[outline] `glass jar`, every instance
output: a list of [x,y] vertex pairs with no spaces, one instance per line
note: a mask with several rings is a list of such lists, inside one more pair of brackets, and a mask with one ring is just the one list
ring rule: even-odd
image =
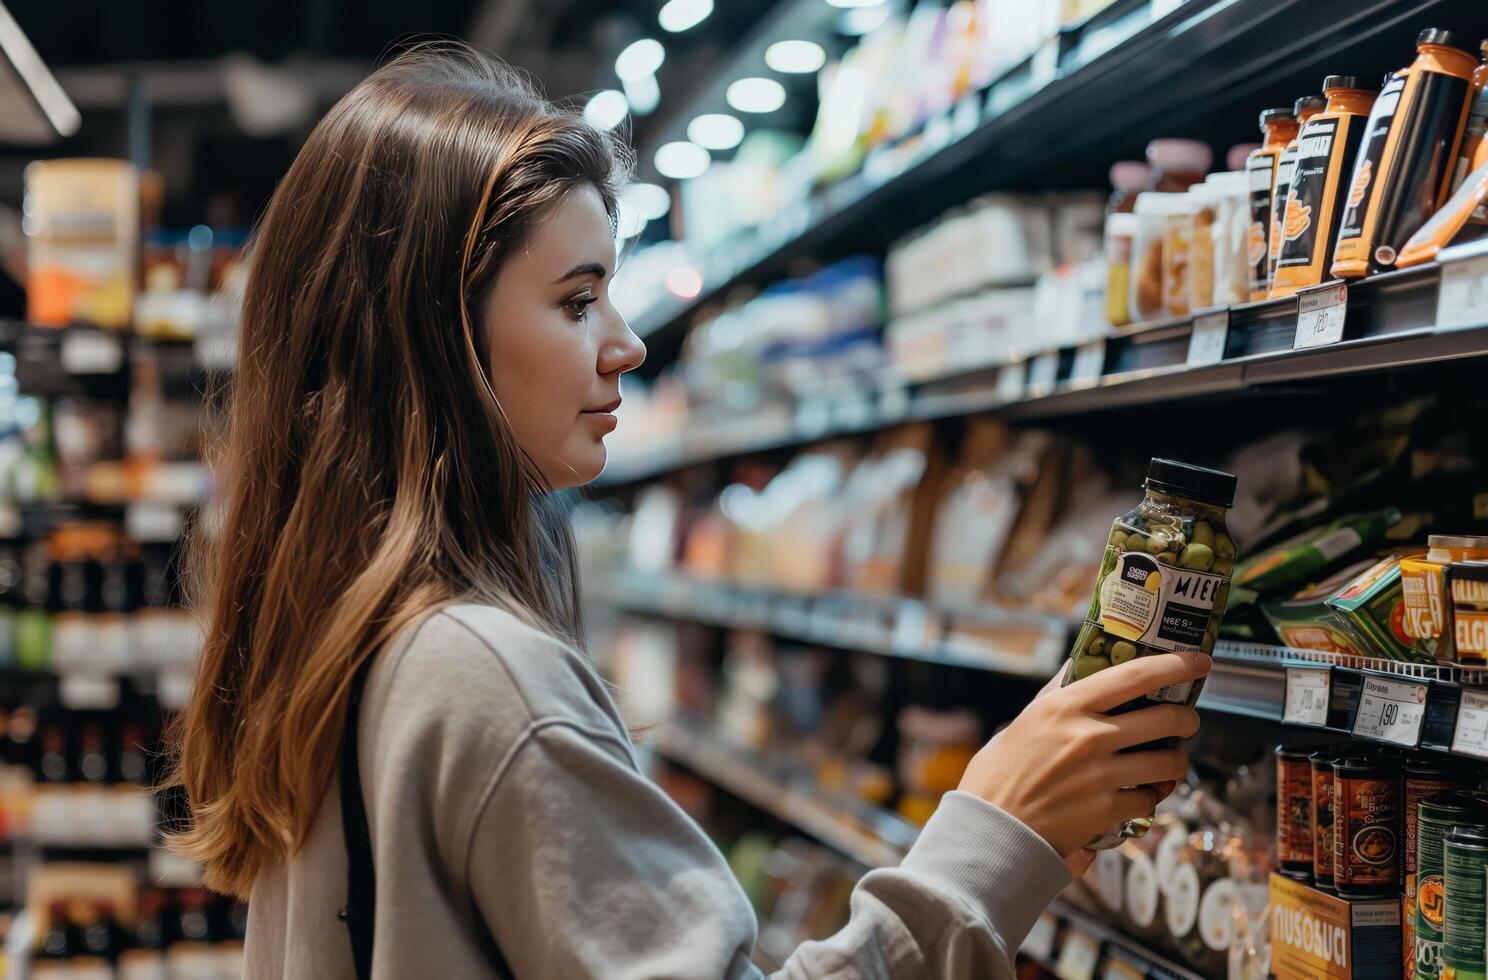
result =
[[1197,199],[1191,191],[1173,195],[1170,205],[1172,209],[1166,217],[1163,247],[1163,312],[1169,316],[1182,316],[1190,313],[1189,296],[1189,283],[1192,273],[1192,240]]
[[1137,221],[1133,235],[1133,248],[1129,286],[1129,309],[1131,322],[1141,322],[1162,317],[1166,313],[1165,276],[1165,241],[1167,237],[1169,217],[1178,214],[1183,206],[1179,199],[1185,195],[1153,192],[1139,194],[1134,208]]
[[1117,213],[1106,218],[1104,254],[1107,268],[1106,301],[1106,313],[1108,321],[1112,326],[1121,326],[1130,322],[1130,294],[1134,240],[1138,219],[1135,214]]
[[[1236,549],[1225,523],[1226,512],[1232,502],[1236,483],[1234,475],[1165,459],[1151,460],[1141,503],[1114,521],[1087,615],[1073,646],[1062,683],[1068,685],[1108,667],[1151,653],[1212,650],[1227,602]],[[1196,682],[1165,687],[1117,709],[1123,712],[1156,703],[1195,704],[1202,684]],[[1131,821],[1096,838],[1088,846],[1099,849],[1117,846],[1124,838],[1144,836],[1152,823],[1150,818]]]

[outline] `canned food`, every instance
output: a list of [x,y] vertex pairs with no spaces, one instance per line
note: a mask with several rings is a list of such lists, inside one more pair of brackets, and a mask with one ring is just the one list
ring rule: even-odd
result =
[[1312,783],[1311,804],[1311,822],[1313,833],[1313,882],[1318,887],[1328,889],[1333,887],[1334,830],[1333,805],[1333,764],[1338,754],[1338,748],[1331,746],[1314,752],[1309,756]]
[[1445,909],[1444,846],[1446,835],[1461,822],[1480,819],[1488,801],[1476,794],[1455,791],[1441,793],[1427,798],[1418,804],[1417,831],[1415,940],[1415,976],[1420,980],[1438,980],[1442,972]]
[[1313,873],[1314,834],[1313,827],[1313,780],[1309,752],[1305,747],[1278,745],[1275,750],[1277,769],[1277,843],[1279,867],[1281,873],[1300,880],[1311,880]]
[[[1444,851],[1445,906],[1443,972],[1455,980],[1488,980],[1488,970],[1485,966],[1485,932],[1488,928],[1488,905],[1485,901],[1485,887],[1488,883],[1488,826],[1458,826],[1446,835]],[[1486,815],[1480,810],[1479,817]]]
[[1399,885],[1399,852],[1401,833],[1399,760],[1388,756],[1348,755],[1334,762],[1334,886],[1340,896],[1351,898],[1394,894]]
[[1417,824],[1419,803],[1428,797],[1455,789],[1461,784],[1461,769],[1447,761],[1414,756],[1407,759],[1404,769],[1403,810],[1404,832],[1404,846],[1401,853],[1403,875],[1417,874]]

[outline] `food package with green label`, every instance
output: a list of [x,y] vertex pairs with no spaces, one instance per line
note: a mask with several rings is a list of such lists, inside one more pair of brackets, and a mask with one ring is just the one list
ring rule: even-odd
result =
[[[1173,651],[1211,651],[1225,610],[1237,549],[1224,520],[1234,496],[1236,481],[1234,475],[1165,459],[1151,460],[1141,502],[1113,523],[1088,612],[1071,652],[1062,682],[1066,685],[1141,655]],[[1133,708],[1154,702],[1193,704],[1198,698],[1201,682],[1164,687],[1128,706]],[[1151,820],[1131,821],[1097,838],[1090,846],[1102,849],[1117,846],[1124,839],[1145,835]]]
[[1401,555],[1390,555],[1372,564],[1326,600],[1327,606],[1348,632],[1367,649],[1370,655],[1410,662],[1427,660],[1416,649],[1405,629],[1405,611],[1401,574]]

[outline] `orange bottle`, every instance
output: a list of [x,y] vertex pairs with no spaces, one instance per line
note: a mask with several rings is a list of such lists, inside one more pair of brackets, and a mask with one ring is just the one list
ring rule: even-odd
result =
[[1488,38],[1480,43],[1480,62],[1472,77],[1472,89],[1467,121],[1461,142],[1456,169],[1452,182],[1451,193],[1455,193],[1465,180],[1468,174],[1488,161]]
[[1265,139],[1263,145],[1249,154],[1244,168],[1248,175],[1251,219],[1247,236],[1247,259],[1250,266],[1249,298],[1254,301],[1267,298],[1268,245],[1274,193],[1279,159],[1286,146],[1298,134],[1298,122],[1291,108],[1274,108],[1261,111],[1259,123]]
[[[1281,233],[1285,207],[1296,165],[1298,141],[1295,134],[1283,151],[1278,163],[1276,184],[1271,201],[1272,213],[1268,236],[1268,262],[1265,288],[1267,297],[1274,281],[1282,240]],[[1300,128],[1326,107],[1326,99],[1321,96],[1304,96],[1296,101],[1294,111]]]
[[1325,109],[1310,119],[1299,131],[1294,170],[1283,214],[1280,252],[1270,297],[1290,296],[1300,289],[1320,284],[1331,267],[1337,228],[1342,215],[1348,182],[1377,92],[1357,77],[1336,75],[1326,77],[1322,87],[1328,102]]
[[1418,58],[1402,73],[1398,73],[1380,94],[1355,165],[1332,270],[1334,277],[1353,278],[1394,268],[1401,247],[1442,205],[1448,192],[1468,112],[1472,79],[1478,60],[1455,44],[1455,37],[1445,30],[1427,29],[1417,39]]

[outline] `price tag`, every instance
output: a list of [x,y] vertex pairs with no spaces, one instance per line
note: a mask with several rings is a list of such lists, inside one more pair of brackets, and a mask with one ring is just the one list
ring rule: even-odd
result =
[[1451,748],[1453,752],[1488,760],[1488,690],[1475,690],[1463,688]]
[[1186,362],[1186,367],[1195,368],[1217,364],[1223,360],[1228,331],[1229,309],[1217,311],[1198,315],[1194,317]]
[[1003,367],[999,373],[996,385],[996,390],[1000,400],[1004,402],[1015,402],[1020,400],[1024,397],[1025,387],[1025,365],[1020,362]]
[[1285,705],[1283,723],[1325,728],[1328,713],[1330,694],[1331,668],[1287,667],[1286,672]]
[[1086,343],[1076,350],[1073,361],[1070,379],[1071,383],[1088,387],[1098,382],[1104,372],[1106,341],[1101,339]]
[[924,603],[913,599],[905,599],[899,605],[891,641],[894,650],[912,651],[921,650],[926,646],[927,638],[931,631],[931,623],[928,611]]
[[1056,975],[1062,980],[1093,980],[1099,963],[1100,955],[1100,944],[1099,940],[1071,924],[1065,937],[1055,969]]
[[1347,306],[1347,284],[1338,282],[1299,294],[1298,320],[1294,340],[1294,349],[1312,348],[1334,344],[1342,340]]
[[969,93],[961,98],[956,104],[952,112],[951,120],[953,139],[960,139],[972,132],[978,126],[981,116],[981,100],[977,93]]
[[1030,71],[1032,91],[1037,91],[1056,80],[1058,72],[1060,41],[1056,36],[1043,45],[1033,56],[1030,67]]
[[1413,748],[1419,744],[1421,727],[1424,720],[1428,688],[1427,683],[1404,679],[1397,679],[1365,674],[1352,729],[1353,735]]
[[119,681],[116,677],[84,674],[65,674],[60,677],[59,698],[65,707],[75,710],[112,710],[118,706],[120,699]]
[[100,332],[83,332],[69,332],[64,335],[60,349],[60,362],[65,373],[75,375],[113,374],[123,367],[124,353],[122,337]]
[[1435,324],[1440,328],[1456,328],[1488,324],[1488,254],[1442,264]]
[[1029,367],[1027,387],[1031,398],[1052,392],[1057,379],[1059,363],[1059,352],[1055,350],[1046,352],[1035,357]]
[[932,116],[924,123],[923,138],[924,148],[921,155],[928,156],[934,154],[947,145],[953,139],[953,125],[949,111]]
[[1102,976],[1102,980],[1145,980],[1147,975],[1144,969],[1118,956],[1112,955],[1107,957]]
[[1042,964],[1049,964],[1053,958],[1053,951],[1058,929],[1058,921],[1052,913],[1043,912],[1028,933],[1020,949],[1022,954]]

